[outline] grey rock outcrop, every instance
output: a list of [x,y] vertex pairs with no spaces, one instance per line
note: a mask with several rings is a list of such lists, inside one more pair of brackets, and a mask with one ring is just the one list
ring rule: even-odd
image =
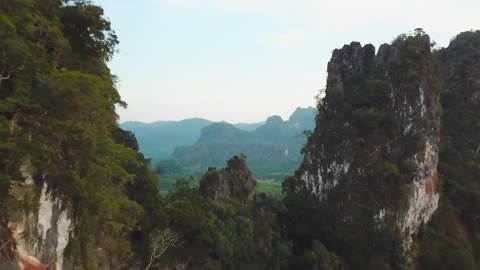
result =
[[229,160],[226,167],[222,169],[209,168],[200,182],[199,191],[205,196],[210,196],[217,201],[225,201],[232,198],[238,199],[242,202],[250,202],[254,197],[256,192],[255,189],[255,181],[253,178],[252,174],[248,168],[244,157],[235,156]]
[[411,37],[401,36],[391,44],[383,44],[376,55],[374,45],[361,46],[357,41],[334,51],[328,66],[328,75],[326,93],[320,108],[315,130],[304,149],[304,160],[296,174],[297,179],[321,200],[335,208],[347,220],[365,219],[365,215],[380,223],[386,219],[393,219],[402,232],[405,246],[409,247],[413,235],[421,224],[429,220],[437,208],[439,199],[437,168],[439,146],[440,106],[439,100],[440,84],[439,73],[432,56],[429,37],[420,33]]

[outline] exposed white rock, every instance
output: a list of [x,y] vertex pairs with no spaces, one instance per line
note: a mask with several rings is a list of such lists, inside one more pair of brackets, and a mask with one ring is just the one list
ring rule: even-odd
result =
[[71,231],[72,231],[72,221],[69,217],[67,213],[67,211],[62,211],[58,219],[57,224],[57,230],[58,234],[56,252],[57,257],[56,264],[56,269],[62,269],[64,256],[63,255],[68,243]]
[[409,121],[406,125],[404,129],[404,135],[408,134],[411,130],[413,126],[413,123],[410,119]]
[[323,193],[322,195],[323,189],[324,183],[323,183],[321,175],[321,170],[322,169],[318,168],[318,173],[317,175],[313,175],[308,172],[309,171],[304,171],[301,177],[301,180],[306,183],[306,185],[312,192],[320,197],[323,197]]
[[416,233],[422,224],[428,222],[438,207],[439,195],[437,188],[438,184],[437,166],[438,160],[438,150],[436,145],[432,143],[431,139],[427,139],[425,142],[425,150],[423,155],[416,155],[412,158],[417,168],[417,172],[411,187],[412,196],[409,199],[407,208],[399,219],[399,225],[406,238],[405,239],[405,244],[408,248],[412,241],[412,235]]
[[385,209],[381,209],[377,215],[375,215],[375,219],[382,220],[384,219],[382,218],[384,218],[386,214],[386,210]]
[[317,174],[312,174],[308,171],[303,172],[300,178],[306,185],[314,194],[318,195],[319,199],[324,199],[328,190],[334,188],[338,185],[340,177],[348,172],[350,168],[350,164],[345,161],[342,163],[338,163],[334,161],[326,168],[326,173],[333,175],[333,178],[328,180],[329,181],[324,181],[322,175],[322,168],[317,168]]
[[333,161],[327,168],[327,173],[332,173],[334,177],[334,180],[338,180],[338,179],[341,175],[345,174],[349,171],[350,165],[348,162],[344,161],[341,163],[340,164],[335,161]]
[[39,202],[38,217],[37,227],[38,225],[38,231],[40,234],[42,240],[45,240],[47,237],[47,231],[50,230],[51,226],[53,212],[54,204],[52,200],[47,192],[47,188],[48,188],[46,183],[45,182],[42,188]]
[[[22,209],[14,212],[8,225],[14,239],[19,257],[32,257],[37,259],[46,265],[54,259],[57,270],[63,270],[64,252],[70,238],[73,228],[70,206],[58,197],[53,196],[49,191],[48,185],[45,181],[39,194],[35,195],[36,190],[32,176],[28,171],[27,166],[22,166],[21,171],[26,183],[15,187],[16,192],[24,196],[18,199],[33,200],[37,200],[38,209]],[[33,203],[29,202],[30,206]]]
[[[335,103],[326,102],[324,118],[321,111],[317,123],[321,132],[316,131],[306,147],[304,160],[297,174],[321,201],[338,185],[343,185],[342,180],[346,180],[345,184],[359,184],[360,188],[368,190],[370,182],[361,180],[377,176],[370,174],[377,172],[376,163],[385,157],[399,163],[406,159],[414,163],[415,172],[403,175],[406,181],[398,182],[402,189],[411,189],[404,201],[394,203],[403,203],[401,208],[385,205],[379,205],[388,194],[381,194],[380,200],[375,200],[376,194],[368,194],[369,209],[375,209],[373,217],[379,227],[384,226],[386,218],[394,218],[403,235],[405,246],[410,247],[412,235],[417,232],[421,225],[429,220],[437,208],[439,199],[437,173],[439,133],[436,123],[440,120],[437,113],[428,114],[431,109],[434,113],[441,105],[435,95],[439,89],[428,84],[427,78],[436,74],[424,73],[425,77],[409,78],[399,81],[398,73],[392,78],[388,75],[388,71],[393,71],[403,56],[396,46],[382,45],[377,55],[372,54],[372,45],[363,47],[358,43],[353,43],[333,52],[328,68],[327,90],[336,88],[341,89],[346,85],[358,85],[362,79],[371,80],[370,75],[385,83],[390,100],[380,105],[393,124],[387,134],[392,138],[384,138],[381,129],[376,138],[376,130],[372,130],[372,140],[366,136],[362,138],[367,142],[367,152],[356,155],[357,130],[354,125],[349,126],[348,115],[340,104],[338,116]],[[353,203],[351,208],[355,209],[355,204],[362,204],[363,194],[352,189],[349,194],[339,194],[338,199]],[[424,141],[424,148],[411,147],[419,139]],[[355,86],[343,91],[349,94],[362,90]],[[387,186],[388,190],[381,188],[386,192],[396,192],[395,187]],[[337,133],[341,135],[337,140],[330,135]],[[374,75],[370,70],[374,70],[379,73]],[[400,168],[398,173],[404,173]],[[345,209],[351,207],[346,204]],[[378,75],[384,72],[384,76]],[[332,202],[334,208],[336,202]]]
[[421,116],[422,118],[425,114],[427,109],[424,100],[425,102],[424,89],[421,87],[419,87],[420,98],[420,102],[421,110],[420,109]]

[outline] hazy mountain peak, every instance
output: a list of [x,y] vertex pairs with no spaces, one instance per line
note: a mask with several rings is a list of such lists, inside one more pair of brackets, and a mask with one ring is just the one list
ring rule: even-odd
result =
[[217,122],[205,127],[201,129],[201,137],[208,136],[216,136],[220,135],[224,133],[230,133],[238,131],[238,132],[242,132],[243,131],[239,129],[234,126],[233,125],[226,122]]
[[273,115],[273,116],[268,117],[265,123],[266,125],[275,124],[280,124],[284,123],[284,121],[281,116],[277,115]]
[[293,114],[289,117],[288,121],[292,123],[309,124],[313,125],[313,121],[312,114],[313,116],[316,114],[317,110],[313,107],[309,107],[305,108],[297,107]]

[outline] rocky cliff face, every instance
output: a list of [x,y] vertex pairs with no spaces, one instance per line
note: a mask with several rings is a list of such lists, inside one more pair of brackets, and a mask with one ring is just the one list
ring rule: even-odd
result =
[[325,97],[319,106],[319,115],[315,130],[304,149],[304,160],[296,175],[302,185],[317,195],[318,199],[337,210],[344,220],[352,221],[369,220],[382,224],[392,219],[402,231],[405,246],[409,246],[412,234],[416,232],[421,224],[428,221],[437,208],[439,198],[437,168],[439,145],[439,125],[440,117],[439,90],[439,75],[431,54],[429,37],[420,32],[412,36],[401,36],[390,45],[386,43],[380,47],[377,54],[373,45],[362,46],[355,42],[333,52],[332,58],[328,65],[328,77]]
[[39,183],[33,179],[32,175],[29,171],[29,166],[23,166],[21,171],[25,181],[15,183],[10,190],[15,203],[19,207],[9,212],[8,223],[7,227],[10,237],[10,241],[7,246],[11,261],[0,262],[0,268],[5,270],[14,269],[28,270],[31,261],[41,266],[53,265],[56,270],[64,269],[64,252],[73,231],[73,215],[71,205],[52,193],[46,182]]
[[[448,47],[437,50],[436,55],[443,75],[442,108],[442,141],[438,167],[439,173],[442,177],[442,193],[440,202],[441,206],[435,215],[428,232],[419,239],[419,265],[426,266],[430,269],[439,269],[443,267],[450,269],[480,269],[480,180],[478,176],[480,172],[480,125],[478,117],[480,113],[480,30],[461,33],[452,39]],[[454,253],[462,255],[460,259],[450,255]]]
[[217,201],[224,201],[233,198],[239,199],[240,201],[245,202],[251,201],[255,195],[255,182],[251,173],[247,166],[244,158],[237,156],[235,156],[229,160],[226,167],[219,170],[210,167],[200,182],[199,190],[203,195],[212,197]]

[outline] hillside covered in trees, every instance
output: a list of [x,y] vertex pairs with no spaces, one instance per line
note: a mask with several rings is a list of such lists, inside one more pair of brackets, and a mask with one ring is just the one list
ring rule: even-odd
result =
[[[311,108],[299,108],[285,121],[279,116],[272,116],[267,119],[264,124],[249,132],[240,129],[228,123],[215,123],[202,129],[200,136],[194,144],[175,148],[170,161],[184,167],[183,171],[197,172],[206,170],[210,166],[221,167],[232,156],[239,153],[245,154],[248,158],[248,164],[255,176],[264,179],[274,179],[281,182],[285,176],[291,174],[299,165],[301,161],[300,151],[306,141],[305,132],[309,132],[313,129],[316,110]],[[169,173],[169,163],[164,161],[159,164],[164,173]]]
[[224,122],[215,123],[204,119],[195,118],[178,121],[159,121],[148,124],[139,122],[127,122],[120,124],[121,128],[134,133],[138,141],[140,150],[147,158],[151,159],[152,166],[165,175],[172,177],[200,174],[211,166],[223,166],[230,157],[239,153],[244,153],[249,157],[248,164],[257,178],[282,181],[285,176],[291,174],[299,165],[301,161],[300,151],[306,140],[305,132],[313,130],[316,109],[312,107],[303,108],[297,107],[287,120],[283,120],[280,116],[270,116],[266,121],[257,123],[243,123],[231,124]]
[[213,122],[205,119],[197,118],[193,118],[180,121],[159,121],[147,124],[148,123],[135,122],[131,121],[120,124],[120,128],[134,133],[138,141],[140,149],[144,155],[151,159],[155,163],[159,162],[159,160],[169,159],[174,151],[175,147],[183,145],[189,145],[195,142],[200,135],[201,129],[212,124]]
[[0,269],[325,269],[480,269],[480,182],[478,105],[480,89],[480,31],[462,32],[445,48],[435,49],[429,36],[420,29],[409,35],[401,35],[392,42],[379,48],[354,42],[334,51],[328,66],[328,78],[324,97],[319,101],[315,127],[302,151],[303,162],[293,175],[283,181],[284,197],[274,198],[256,191],[256,182],[247,165],[250,156],[239,155],[229,159],[225,168],[207,168],[198,186],[180,179],[174,189],[164,196],[158,192],[158,177],[151,171],[149,162],[139,150],[138,142],[133,134],[118,127],[115,105],[125,106],[116,89],[116,80],[106,64],[113,57],[118,40],[101,8],[88,1],[48,0],[7,0],[0,3]]

